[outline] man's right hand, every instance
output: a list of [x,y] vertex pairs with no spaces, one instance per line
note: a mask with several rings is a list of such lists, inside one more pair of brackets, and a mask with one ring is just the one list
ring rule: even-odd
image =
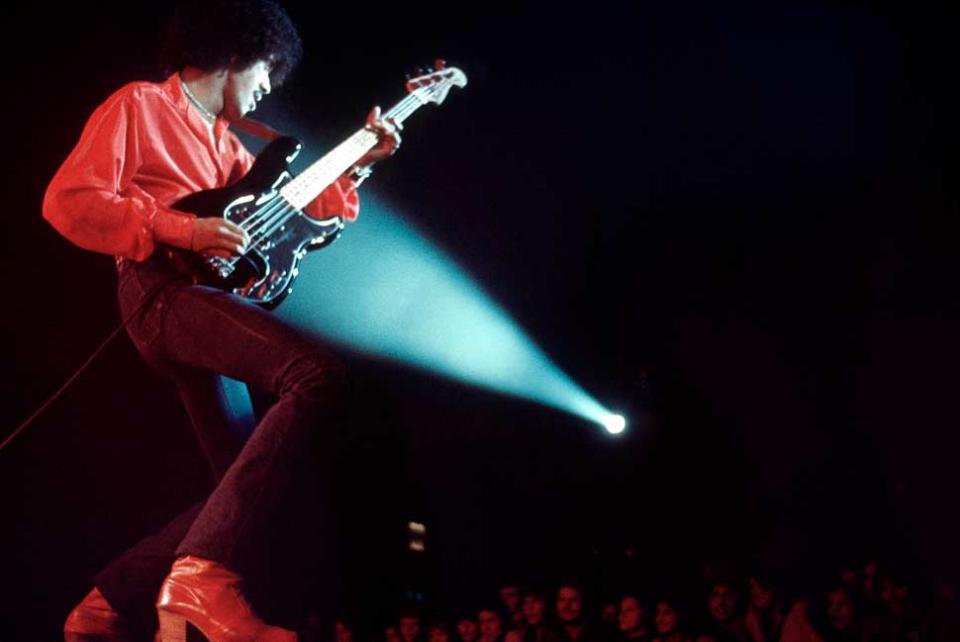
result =
[[246,249],[250,242],[250,237],[244,230],[237,225],[220,217],[195,218],[192,240],[190,249],[198,252],[220,256],[235,256],[243,253]]

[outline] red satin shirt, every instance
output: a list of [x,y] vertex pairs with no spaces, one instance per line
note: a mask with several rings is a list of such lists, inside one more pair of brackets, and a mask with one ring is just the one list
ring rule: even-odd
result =
[[[161,83],[135,82],[120,89],[98,107],[87,122],[80,139],[47,188],[43,204],[43,216],[67,239],[83,248],[142,261],[152,254],[158,242],[190,248],[195,216],[172,209],[171,204],[196,191],[226,186],[243,176],[253,164],[254,157],[228,128],[229,123],[222,118],[216,120],[213,129],[183,93],[178,73]],[[360,208],[356,188],[348,178],[342,176],[304,209],[309,215],[321,218],[337,215],[354,221]]]

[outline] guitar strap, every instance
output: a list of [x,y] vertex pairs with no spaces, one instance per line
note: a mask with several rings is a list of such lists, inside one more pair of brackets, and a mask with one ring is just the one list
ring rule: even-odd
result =
[[232,123],[232,127],[243,132],[266,141],[271,142],[276,139],[282,137],[282,134],[265,123],[248,118],[243,118]]

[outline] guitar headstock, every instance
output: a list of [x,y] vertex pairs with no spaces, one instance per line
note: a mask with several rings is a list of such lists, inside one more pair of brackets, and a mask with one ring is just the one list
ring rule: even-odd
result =
[[433,102],[439,105],[443,102],[453,86],[464,87],[467,83],[467,77],[460,69],[453,67],[446,67],[445,60],[439,59],[434,62],[433,68],[421,69],[418,76],[407,80],[406,87],[409,92],[414,94],[424,102]]

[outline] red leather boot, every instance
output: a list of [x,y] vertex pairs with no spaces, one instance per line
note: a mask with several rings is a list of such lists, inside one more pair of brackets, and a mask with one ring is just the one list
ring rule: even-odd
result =
[[211,642],[297,642],[297,633],[266,624],[254,612],[242,593],[240,576],[216,562],[188,555],[180,558],[173,565],[170,573],[162,585],[157,604],[160,627],[159,633],[162,642],[186,642],[187,622],[199,630]]
[[64,625],[64,638],[66,642],[120,642],[128,639],[119,617],[97,588],[93,588],[86,596],[69,614]]

